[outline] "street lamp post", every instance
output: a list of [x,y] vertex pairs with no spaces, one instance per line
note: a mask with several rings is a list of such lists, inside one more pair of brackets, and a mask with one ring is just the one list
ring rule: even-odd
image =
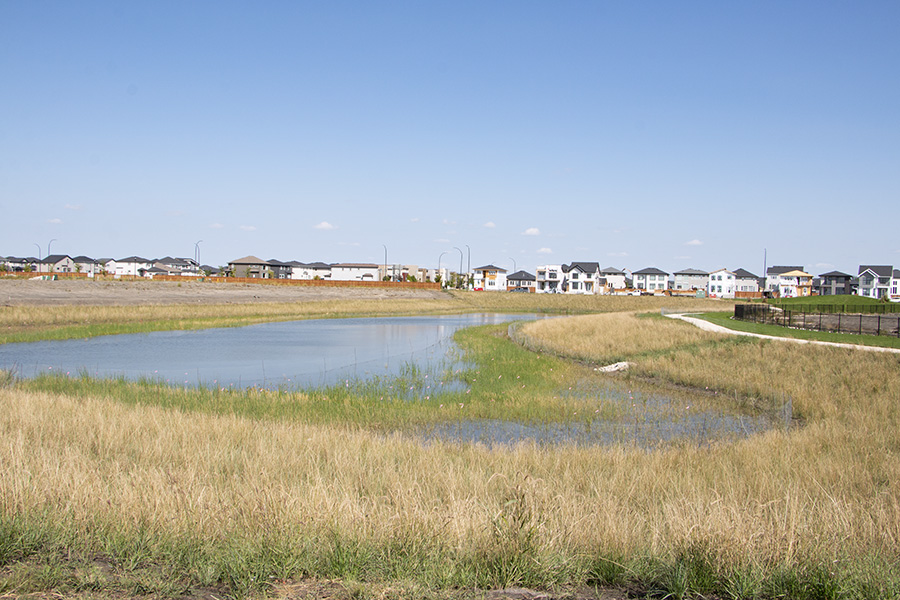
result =
[[41,268],[41,264],[40,263],[42,262],[41,249],[40,245],[36,243],[33,244],[38,248],[38,255],[39,253],[38,260],[38,270],[40,273]]
[[469,290],[469,275],[471,271],[471,253],[470,248],[468,244],[466,244],[467,252],[467,260],[466,283],[466,289]]
[[463,262],[463,253],[461,249],[457,247],[453,247],[460,253],[460,264],[459,271],[458,275],[461,277],[462,276]]
[[514,266],[514,270],[513,268],[514,273],[517,272],[517,268],[515,259],[511,257],[509,257],[513,262]]
[[51,255],[50,248],[53,241],[58,241],[55,239],[56,238],[52,239],[48,242],[48,249],[47,256],[49,257]]
[[388,276],[387,268],[388,252],[387,248],[385,244],[383,244],[384,252],[384,277]]
[[[441,260],[443,256],[443,255],[447,253],[447,251],[443,251],[439,256],[438,267],[437,271],[436,278],[440,276],[441,276]],[[443,283],[443,278],[442,277],[442,281]]]
[[203,240],[200,240],[195,243],[195,261],[197,264],[198,270],[200,266],[200,251],[199,244],[203,242]]

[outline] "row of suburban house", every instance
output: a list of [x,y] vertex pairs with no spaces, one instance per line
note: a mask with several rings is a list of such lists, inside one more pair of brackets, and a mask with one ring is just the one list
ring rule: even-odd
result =
[[0,271],[46,273],[81,273],[90,277],[97,275],[152,277],[159,275],[180,275],[184,276],[225,275],[237,277],[307,280],[360,281],[443,281],[446,286],[454,277],[475,290],[578,294],[675,293],[724,298],[749,297],[760,295],[779,297],[800,297],[814,295],[855,295],[900,300],[900,271],[889,265],[860,265],[856,275],[833,271],[815,276],[806,272],[802,266],[771,266],[761,278],[742,268],[731,270],[723,268],[711,272],[690,268],[670,273],[653,267],[632,271],[609,267],[601,268],[598,262],[538,265],[535,274],[522,270],[512,273],[491,264],[475,268],[464,278],[446,268],[430,269],[414,265],[359,263],[336,263],[263,260],[252,255],[230,261],[225,269],[199,264],[195,259],[170,257],[151,259],[134,256],[118,259],[104,258],[94,259],[84,256],[50,255],[42,259],[33,258],[0,257]]
[[786,298],[816,295],[835,295],[854,294],[875,298],[885,298],[900,301],[900,271],[889,265],[860,265],[857,276],[835,271],[815,276],[806,272],[802,266],[774,266],[767,268],[765,276],[761,277],[741,268],[732,271],[724,268],[711,272],[689,268],[671,274],[654,267],[629,272],[613,267],[600,268],[598,262],[574,262],[570,264],[538,265],[535,276],[522,270],[508,275],[505,269],[489,264],[474,270],[474,286],[476,290],[524,290],[541,293],[594,294],[638,293],[680,293],[722,298],[765,296]]

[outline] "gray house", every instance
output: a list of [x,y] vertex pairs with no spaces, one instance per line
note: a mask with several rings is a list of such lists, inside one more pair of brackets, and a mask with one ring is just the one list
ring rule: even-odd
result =
[[535,292],[535,276],[523,270],[521,270],[506,276],[507,288],[509,291],[518,290],[525,290],[529,292]]
[[673,290],[706,290],[709,279],[709,273],[698,269],[688,268],[674,273],[674,277]]
[[831,272],[820,274],[818,278],[818,287],[814,286],[814,292],[820,295],[826,296],[841,295],[850,295],[853,290],[852,282],[855,278],[851,275],[838,271],[831,271]]

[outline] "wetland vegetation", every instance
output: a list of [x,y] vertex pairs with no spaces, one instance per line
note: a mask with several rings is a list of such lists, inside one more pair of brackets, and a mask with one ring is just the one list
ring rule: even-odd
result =
[[[382,386],[335,387],[313,392],[225,391],[77,377],[44,377],[26,381],[4,376],[0,394],[0,594],[53,593],[64,595],[120,594],[174,596],[208,590],[230,596],[279,595],[286,583],[306,578],[351,582],[358,597],[450,597],[454,591],[524,586],[564,592],[583,585],[612,586],[658,597],[793,598],[880,598],[900,596],[900,427],[900,356],[724,336],[656,316],[661,308],[722,309],[723,302],[664,298],[528,297],[518,294],[460,294],[443,300],[343,305],[339,303],[237,307],[140,307],[143,317],[117,312],[4,308],[0,320],[8,336],[61,336],[135,327],[195,327],[323,316],[500,310],[580,315],[523,324],[511,342],[505,325],[466,330],[456,336],[473,367],[457,375],[466,380],[465,400],[384,395]],[[608,401],[591,406],[579,387],[600,379],[635,389],[648,383],[665,388],[703,390],[696,398],[705,407],[744,411],[765,409],[790,397],[795,424],[735,440],[669,443],[650,448],[627,442],[602,445],[521,443],[493,445],[421,440],[409,430],[480,419],[522,423],[570,423],[622,417],[624,408]],[[599,375],[593,367],[622,360],[633,364],[625,374]],[[412,371],[403,386],[423,383]]]

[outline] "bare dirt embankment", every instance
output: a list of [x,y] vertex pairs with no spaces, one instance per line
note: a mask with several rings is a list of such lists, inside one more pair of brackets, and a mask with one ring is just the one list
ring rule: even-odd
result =
[[292,302],[331,300],[402,299],[446,299],[446,293],[439,291],[397,288],[351,287],[317,287],[298,285],[277,285],[234,283],[213,283],[192,281],[178,282],[91,280],[36,280],[0,279],[0,306],[31,305],[85,305],[198,304]]

